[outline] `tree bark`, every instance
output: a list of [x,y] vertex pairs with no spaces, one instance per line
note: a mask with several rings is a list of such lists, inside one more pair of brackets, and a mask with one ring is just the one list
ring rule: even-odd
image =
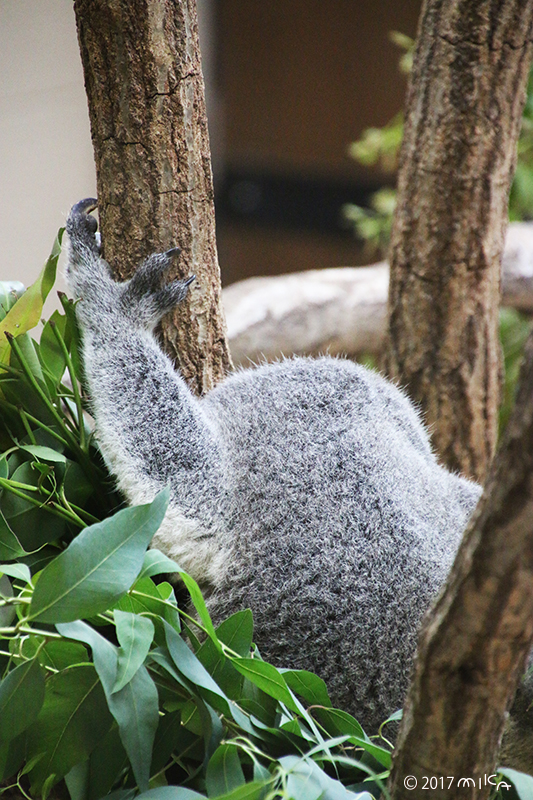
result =
[[[392,800],[424,798],[429,794],[423,787],[425,778],[433,776],[438,782],[430,790],[431,798],[485,798],[491,789],[483,780],[493,772],[506,713],[533,642],[533,338],[531,334],[527,344],[515,409],[505,433],[504,441],[494,461],[482,498],[466,532],[445,589],[423,625],[413,679],[407,699],[394,757],[390,783]],[[475,785],[459,785],[459,778],[471,778]],[[408,775],[412,776],[410,786],[404,784]],[[455,778],[452,786],[448,786],[450,777]]]
[[153,252],[179,246],[182,251],[174,277],[196,274],[198,280],[192,285],[188,299],[162,326],[162,342],[195,392],[202,395],[227,373],[231,365],[220,298],[220,277],[216,247],[212,178],[195,0],[75,0],[75,10],[95,155],[100,222],[104,254],[120,278],[129,278],[142,258]]
[[533,4],[530,0],[424,0],[406,108],[406,120],[399,172],[397,209],[393,226],[390,257],[389,340],[386,364],[390,376],[405,385],[413,400],[423,407],[437,451],[448,466],[482,482],[494,452],[497,434],[500,360],[498,336],[499,274],[509,190],[515,164],[516,148],[531,56]]

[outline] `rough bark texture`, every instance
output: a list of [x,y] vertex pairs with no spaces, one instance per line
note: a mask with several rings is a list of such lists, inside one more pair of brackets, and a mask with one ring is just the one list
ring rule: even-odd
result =
[[527,0],[426,0],[423,5],[407,103],[406,124],[400,165],[398,201],[391,242],[391,276],[389,302],[390,336],[386,369],[405,386],[413,399],[421,404],[433,433],[434,444],[444,462],[451,468],[483,481],[496,444],[499,389],[499,350],[497,320],[499,301],[499,274],[508,199],[531,54],[533,3]]
[[[222,294],[228,328],[228,339],[232,357],[236,365],[249,366],[250,361],[279,359],[283,354],[317,355],[324,352],[356,358],[366,355],[381,356],[386,336],[389,269],[386,261],[366,267],[344,267],[251,278],[235,283],[224,289]],[[513,223],[508,227],[503,258],[502,289],[502,304],[533,314],[533,223]]]
[[[447,585],[423,627],[413,680],[407,700],[394,758],[391,785],[392,799],[426,797],[429,791],[423,791],[424,777],[435,776],[439,784],[429,792],[432,798],[485,798],[491,787],[483,784],[484,776],[494,772],[495,761],[506,712],[533,641],[533,339],[531,335],[526,347],[526,359],[522,372],[515,411],[506,431],[506,437],[495,459],[480,503],[466,532]],[[419,784],[415,791],[404,786],[405,776],[414,776]],[[459,786],[457,780],[463,777],[473,779],[475,785]],[[456,779],[449,789],[447,775]]]
[[105,256],[121,279],[130,276],[141,259],[152,252],[178,246],[183,249],[173,277],[196,274],[197,280],[190,290],[189,298],[161,328],[164,346],[194,390],[200,395],[222,378],[230,367],[223,313],[220,302],[220,277],[216,251],[212,177],[199,48],[195,0],[76,0],[74,4],[88,101],[96,165],[100,221]]

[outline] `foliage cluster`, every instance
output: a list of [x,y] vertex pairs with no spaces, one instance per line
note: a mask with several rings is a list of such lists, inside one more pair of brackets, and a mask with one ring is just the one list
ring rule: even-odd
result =
[[[204,797],[249,800],[282,796],[301,800],[368,798],[379,793],[390,765],[391,746],[384,737],[369,738],[351,715],[333,708],[322,680],[302,670],[278,669],[263,661],[254,643],[251,611],[239,611],[215,629],[197,583],[164,555],[147,548],[164,515],[168,499],[165,491],[146,506],[123,508],[92,438],[79,351],[79,336],[73,303],[62,296],[62,312],[56,311],[42,329],[38,343],[27,334],[39,321],[45,297],[53,284],[61,237],[37,282],[20,297],[4,288],[0,303],[1,354],[0,391],[0,785],[17,795],[97,800],[108,795],[126,800],[140,794],[152,800],[190,800]],[[189,602],[177,604],[176,588],[165,577],[174,573]]]

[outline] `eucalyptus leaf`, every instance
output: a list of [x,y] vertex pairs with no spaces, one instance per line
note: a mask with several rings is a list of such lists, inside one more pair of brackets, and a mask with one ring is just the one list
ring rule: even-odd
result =
[[318,797],[322,797],[326,800],[374,800],[369,792],[354,793],[343,786],[341,782],[330,777],[310,758],[289,755],[279,759],[279,763],[288,772],[287,787],[289,795],[300,800],[317,800]]
[[0,511],[0,560],[12,560],[24,555],[25,551],[17,537],[9,525],[2,513]]
[[180,574],[183,581],[189,592],[191,599],[200,619],[204,625],[207,633],[213,642],[216,648],[222,651],[221,645],[218,639],[201,591],[197,583],[188,573],[181,571]]
[[189,648],[177,632],[165,621],[164,623],[168,650],[179,672],[195,685],[201,693],[203,689],[208,691],[207,699],[225,713],[230,713],[228,698],[212,678],[193,652]]
[[234,744],[222,744],[212,755],[207,766],[206,775],[206,786],[208,797],[212,798],[221,795],[226,794],[241,786],[245,783],[245,779],[239,756],[239,750]]
[[[8,605],[10,604],[0,606],[0,628],[6,627],[10,626],[13,620],[16,616],[16,610],[14,605]],[[13,588],[10,580],[7,575],[0,575],[0,600],[8,599],[14,596]],[[0,660],[0,674],[2,671],[2,664]]]
[[181,568],[172,560],[155,548],[151,548],[146,552],[139,578],[150,577],[161,574],[166,573],[182,572]]
[[205,796],[188,788],[179,786],[161,786],[144,792],[137,796],[136,800],[163,800],[205,800]]
[[173,602],[169,606],[164,590],[164,584],[157,585],[147,576],[136,580],[130,591],[126,594],[115,604],[115,608],[127,612],[141,614],[151,613],[156,628],[161,628],[163,618],[177,630],[181,630],[178,611]]
[[132,678],[143,663],[150,649],[154,635],[154,626],[149,618],[126,612],[116,609],[114,613],[117,637],[120,645],[118,660],[117,676],[112,692],[115,693],[121,690]]
[[315,674],[304,670],[299,670],[281,669],[280,671],[289,687],[294,692],[302,697],[308,703],[312,705],[321,705],[331,707],[332,704],[328,694],[325,682]]
[[39,656],[40,663],[58,671],[77,665],[89,662],[88,652],[85,647],[80,643],[63,640],[52,639],[47,641],[40,651]]
[[217,637],[232,650],[242,657],[246,657],[250,652],[252,644],[253,630],[253,617],[250,609],[244,609],[233,614],[219,625],[216,630]]
[[61,554],[43,570],[33,595],[29,618],[45,622],[67,622],[97,614],[105,610],[122,596],[132,584],[141,568],[146,548],[163,520],[168,502],[168,489],[159,494],[151,504],[121,510],[113,516],[82,531]]
[[12,564],[0,564],[0,574],[8,575],[13,578],[20,579],[27,583],[31,583],[31,575],[29,567],[25,564],[21,563],[16,563]]
[[43,672],[37,660],[32,660],[22,664],[7,674],[0,684],[0,742],[13,739],[29,727],[37,718],[44,700],[45,690],[45,681]]
[[530,800],[533,796],[533,776],[528,775],[511,768],[505,767],[503,768],[499,768],[498,771],[502,776],[512,783],[519,800]]
[[129,761],[121,741],[118,728],[115,723],[105,736],[92,752],[89,758],[88,768],[88,775],[86,791],[86,800],[99,800],[109,793],[119,776],[129,766]]
[[54,379],[56,386],[60,382],[67,367],[67,363],[62,349],[52,328],[54,324],[68,347],[70,337],[66,336],[67,324],[67,318],[56,310],[45,325],[41,333],[40,340],[40,357],[44,367]]
[[20,448],[24,451],[35,457],[35,459],[45,461],[50,461],[58,463],[66,463],[67,459],[63,454],[54,449],[40,445],[21,445]]
[[257,800],[265,795],[267,786],[273,781],[272,780],[266,781],[254,781],[244,784],[225,794],[217,796],[216,800]]
[[65,775],[77,764],[85,760],[111,726],[112,718],[107,709],[105,698],[99,678],[92,666],[78,666],[52,675],[47,682],[44,704],[38,718],[28,732],[28,758],[43,754],[30,772],[32,791],[38,793],[52,775],[54,783]]
[[95,667],[102,684],[109,709],[119,726],[120,737],[131,764],[138,786],[142,790],[148,787],[153,743],[159,719],[159,707],[157,690],[153,681],[144,666],[140,666],[128,684],[118,692],[113,693],[118,671],[118,649],[92,628],[85,623],[78,621],[70,623],[56,625],[57,629],[62,635],[88,644],[92,650]]
[[270,664],[254,659],[232,658],[231,662],[240,673],[265,692],[274,698],[282,702],[291,710],[296,713],[300,712],[280,672]]
[[61,249],[61,242],[64,229],[60,229],[53,246],[51,254],[37,280],[26,290],[0,322],[0,362],[6,362],[9,352],[9,344],[5,336],[5,332],[18,336],[36,326],[40,320],[44,302],[54,282],[56,273],[57,263]]

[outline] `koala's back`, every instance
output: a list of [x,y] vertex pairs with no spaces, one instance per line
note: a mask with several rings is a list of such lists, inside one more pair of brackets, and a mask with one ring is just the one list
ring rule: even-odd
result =
[[230,552],[224,579],[209,601],[215,620],[242,607],[253,608],[256,639],[263,656],[280,666],[311,669],[325,679],[335,705],[351,710],[371,732],[403,702],[420,619],[446,577],[466,522],[481,489],[441,468],[431,451],[428,436],[411,404],[399,390],[379,376],[351,362],[327,358],[317,360],[295,359],[236,374],[206,396],[200,404],[216,432],[222,460],[221,508]]

